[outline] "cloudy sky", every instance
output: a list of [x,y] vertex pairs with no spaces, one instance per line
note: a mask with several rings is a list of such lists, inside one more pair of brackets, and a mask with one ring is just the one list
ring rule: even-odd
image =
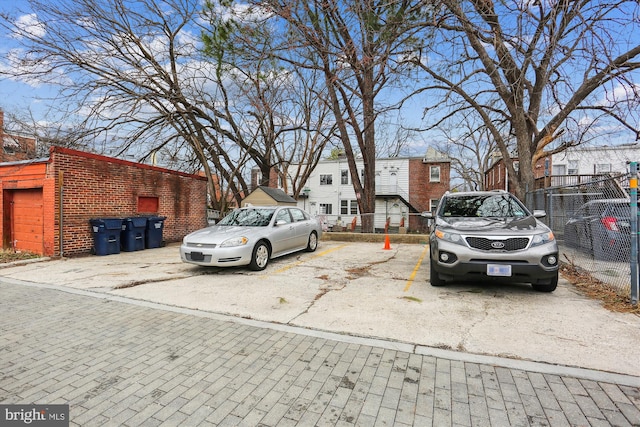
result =
[[[0,106],[6,113],[10,112],[24,116],[33,115],[36,120],[44,120],[49,100],[57,95],[57,89],[36,81],[22,81],[0,77]],[[36,16],[29,9],[28,1],[22,0],[0,0],[0,13],[8,14],[16,18],[18,25],[36,33],[44,30],[38,23]],[[0,28],[0,59],[0,69],[7,66],[6,58],[12,56],[14,51],[17,47],[18,40],[6,30]],[[421,110],[417,102],[414,108],[406,108],[403,119],[408,120],[416,125],[420,122]],[[49,76],[59,82],[66,78],[62,75]],[[619,93],[628,92],[628,88],[620,87],[616,89]]]
[[[6,112],[26,109],[31,108],[36,109],[41,108],[35,98],[39,93],[46,94],[46,88],[39,87],[35,87],[26,83],[0,77],[0,106]],[[5,29],[0,29],[0,57],[4,58],[12,52],[16,47],[16,41]],[[27,2],[20,0],[0,0],[0,13],[9,13],[13,15],[19,10],[27,10],[28,5]],[[27,24],[30,19],[28,15],[23,15],[21,22]],[[2,62],[0,67],[4,67],[6,63]]]

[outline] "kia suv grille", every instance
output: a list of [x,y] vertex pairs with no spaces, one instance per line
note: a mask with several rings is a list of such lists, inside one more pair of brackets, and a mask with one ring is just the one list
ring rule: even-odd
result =
[[529,238],[509,238],[502,240],[491,239],[479,237],[467,237],[466,240],[470,247],[481,250],[488,251],[513,251],[525,249],[529,243]]

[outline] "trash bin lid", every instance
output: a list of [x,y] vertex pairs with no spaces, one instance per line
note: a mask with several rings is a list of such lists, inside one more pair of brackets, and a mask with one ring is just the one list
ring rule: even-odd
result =
[[107,229],[120,229],[122,226],[122,219],[118,218],[98,218],[94,219],[90,219],[90,224],[93,226],[103,226]]
[[147,219],[146,217],[133,217],[129,218],[126,218],[126,221],[130,221],[133,227],[139,228],[143,228],[146,227]]

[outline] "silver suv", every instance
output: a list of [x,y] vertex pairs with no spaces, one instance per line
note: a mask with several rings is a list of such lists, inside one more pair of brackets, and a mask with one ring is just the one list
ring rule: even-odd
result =
[[447,193],[442,197],[435,214],[426,211],[421,215],[435,220],[430,236],[430,281],[432,286],[441,286],[450,281],[491,280],[516,283],[520,282],[531,283],[535,291],[550,292],[556,290],[558,279],[558,247],[552,231],[538,219],[547,215],[544,211],[531,212],[513,195],[504,191],[469,192]]

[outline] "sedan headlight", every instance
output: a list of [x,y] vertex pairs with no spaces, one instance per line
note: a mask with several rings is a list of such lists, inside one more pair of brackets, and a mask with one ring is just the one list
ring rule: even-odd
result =
[[555,239],[553,232],[546,232],[548,233],[537,234],[533,236],[531,246],[536,246],[548,243],[554,241]]
[[220,247],[232,247],[246,245],[248,242],[248,238],[247,238],[243,236],[242,237],[238,237],[229,239],[225,241],[220,244]]
[[461,235],[456,233],[448,232],[444,232],[438,229],[436,229],[435,234],[435,236],[439,239],[453,243],[463,245],[465,245],[464,241]]

